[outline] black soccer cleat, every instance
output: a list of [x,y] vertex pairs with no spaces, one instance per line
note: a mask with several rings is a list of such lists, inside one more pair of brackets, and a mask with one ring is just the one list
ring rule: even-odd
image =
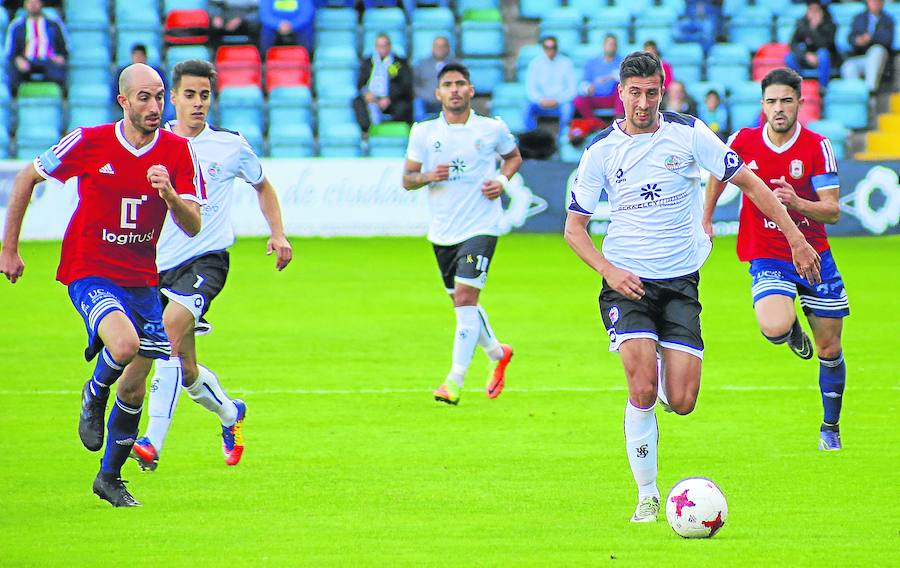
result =
[[811,359],[814,353],[812,342],[807,334],[801,328],[798,333],[793,331],[788,340],[788,344],[792,352],[802,359],[807,360]]
[[79,416],[78,431],[83,446],[90,451],[99,451],[103,445],[104,433],[104,417],[108,398],[101,398],[93,395],[90,389],[90,378],[84,385],[82,393],[82,408]]
[[137,507],[142,505],[128,491],[125,486],[126,481],[118,477],[105,477],[102,473],[98,473],[93,483],[93,493],[102,499],[108,502],[114,507]]

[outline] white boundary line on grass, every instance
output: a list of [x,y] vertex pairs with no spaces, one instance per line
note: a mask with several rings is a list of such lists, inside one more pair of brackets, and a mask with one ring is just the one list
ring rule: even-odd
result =
[[[369,394],[417,394],[430,393],[429,389],[273,389],[247,390],[230,387],[230,391],[244,395],[346,395]],[[819,390],[817,385],[798,386],[778,385],[766,386],[754,385],[711,385],[702,387],[700,391],[750,392],[790,392]],[[605,387],[539,387],[533,388],[507,387],[504,392],[527,393],[581,392],[586,393],[621,392],[627,391],[625,385]],[[80,394],[80,390],[0,390],[0,396],[67,396]],[[853,386],[852,391],[882,391],[887,390],[900,391],[900,384],[891,386],[877,387]],[[476,392],[482,389],[468,388],[466,392]]]

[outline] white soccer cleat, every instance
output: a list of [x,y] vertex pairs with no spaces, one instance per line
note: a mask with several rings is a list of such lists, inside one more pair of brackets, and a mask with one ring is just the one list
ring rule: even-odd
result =
[[641,499],[638,504],[631,520],[632,523],[645,523],[656,522],[660,506],[659,497],[649,496]]

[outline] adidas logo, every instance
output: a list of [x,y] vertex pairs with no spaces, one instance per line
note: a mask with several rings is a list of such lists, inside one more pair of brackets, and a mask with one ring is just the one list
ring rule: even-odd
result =
[[107,163],[99,169],[100,173],[113,175],[115,172],[112,167],[110,163]]
[[754,170],[760,169],[759,168],[755,160],[751,160],[747,165],[749,169]]

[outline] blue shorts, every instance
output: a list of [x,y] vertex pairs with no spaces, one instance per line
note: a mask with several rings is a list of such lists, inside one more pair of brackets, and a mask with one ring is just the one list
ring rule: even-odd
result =
[[799,275],[791,262],[772,259],[756,259],[751,261],[749,272],[752,277],[752,292],[754,304],[766,296],[776,294],[795,298],[799,292],[801,306],[806,314],[811,314],[818,317],[841,318],[849,315],[849,303],[843,282],[830,250],[821,253],[821,283],[814,286]]
[[98,325],[106,315],[117,310],[122,312],[130,319],[138,335],[140,343],[138,354],[144,357],[154,359],[168,359],[171,348],[162,323],[162,308],[157,289],[153,287],[122,287],[105,278],[97,277],[86,277],[70,283],[68,289],[71,301],[84,320],[88,336],[88,345],[85,351],[85,358],[90,362],[101,350],[104,344],[98,334]]

